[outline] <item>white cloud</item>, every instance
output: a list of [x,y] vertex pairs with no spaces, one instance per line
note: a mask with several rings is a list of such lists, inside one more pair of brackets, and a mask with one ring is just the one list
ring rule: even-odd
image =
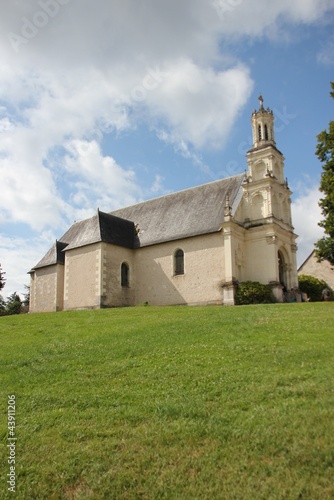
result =
[[301,265],[314,248],[314,243],[323,236],[323,229],[318,226],[318,224],[322,219],[321,210],[318,204],[321,196],[317,185],[311,186],[300,186],[298,190],[300,193],[298,197],[292,202],[292,219],[295,231],[299,236],[297,240],[298,250],[297,258],[298,260],[298,265]]
[[192,61],[188,60],[180,60],[168,69],[168,76],[155,91],[148,94],[147,99],[151,115],[162,118],[168,131],[167,134],[171,140],[177,144],[184,142],[191,144],[199,149],[206,147],[222,147],[225,142],[239,112],[248,100],[253,88],[253,83],[250,77],[248,68],[242,65],[223,71],[215,71],[210,68],[201,68]]
[[19,222],[23,222],[29,225],[33,230],[41,230],[45,227],[59,227],[66,212],[66,203],[57,195],[50,171],[41,165],[33,165],[29,171],[25,162],[20,161],[14,157],[0,158],[0,170],[2,194],[0,200],[0,218],[12,223]]
[[72,140],[65,145],[68,153],[65,158],[64,165],[70,176],[80,180],[69,181],[72,187],[71,201],[76,211],[81,207],[80,212],[81,218],[83,215],[82,210],[87,211],[86,216],[91,216],[92,206],[97,206],[103,211],[110,211],[119,207],[134,204],[140,195],[140,190],[133,170],[126,170],[119,166],[113,158],[109,156],[103,156],[99,144],[95,141]]
[[26,273],[35,265],[48,250],[55,239],[54,233],[48,231],[42,233],[38,236],[34,236],[28,240],[20,237],[10,237],[0,234],[0,251],[1,259],[0,263],[2,269],[5,273],[6,283],[4,288],[0,294],[5,298],[15,292],[21,295],[25,293],[24,285],[30,285],[30,276]]
[[[42,231],[50,227],[58,234],[71,220],[88,216],[98,207],[105,210],[135,202],[151,189],[163,191],[161,178],[157,177],[150,187],[142,186],[133,169],[129,170],[116,161],[112,152],[105,153],[101,145],[106,132],[116,134],[134,128],[143,122],[154,130],[160,139],[173,144],[176,150],[211,175],[209,167],[202,162],[201,149],[223,147],[240,112],[246,104],[253,89],[253,81],[247,65],[241,63],[229,52],[221,53],[221,41],[226,46],[245,37],[271,37],[298,24],[319,21],[334,5],[334,0],[272,0],[268,8],[268,0],[194,0],[190,2],[177,0],[98,0],[18,0],[3,3],[1,10],[0,77],[0,173],[1,177],[0,222],[23,223],[35,230]],[[16,271],[13,263],[20,253],[29,255],[29,248],[36,248],[39,259],[43,245],[33,239],[32,244],[18,238],[14,246],[4,246],[11,270]],[[302,198],[296,201],[297,217],[303,202]]]
[[270,6],[266,0],[213,0],[213,4],[225,33],[234,37],[245,36],[257,37],[266,36],[270,38],[276,38],[289,33],[289,27],[296,23],[311,23],[316,21],[322,19],[326,12],[334,7],[333,0],[296,0],[292,2],[289,0],[271,0]]
[[327,66],[333,66],[334,64],[334,37],[333,37],[328,40],[327,41],[326,45],[322,47],[318,54],[317,58],[319,63],[324,65]]

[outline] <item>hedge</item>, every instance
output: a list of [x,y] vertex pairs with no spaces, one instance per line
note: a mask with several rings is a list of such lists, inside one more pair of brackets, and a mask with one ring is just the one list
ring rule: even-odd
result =
[[247,281],[238,284],[235,297],[236,305],[262,304],[268,303],[272,303],[276,302],[275,298],[273,295],[271,288],[267,285],[262,284],[258,282]]

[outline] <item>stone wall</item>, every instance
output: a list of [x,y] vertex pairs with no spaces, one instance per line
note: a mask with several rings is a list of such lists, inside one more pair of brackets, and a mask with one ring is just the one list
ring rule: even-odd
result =
[[53,312],[62,308],[62,302],[63,290],[61,289],[63,272],[63,266],[59,265],[55,265],[35,270],[31,275],[30,292],[30,303],[29,312]]
[[[153,305],[197,304],[221,304],[223,299],[222,284],[224,280],[224,246],[222,232],[210,234],[143,248],[136,250],[135,259],[136,284],[135,303],[139,304],[147,302]],[[177,249],[184,250],[184,274],[175,275],[174,268],[174,256]]]
[[318,279],[323,280],[334,290],[334,265],[330,264],[330,262],[326,260],[322,261],[323,262],[318,262],[314,252],[309,256],[309,257],[302,265],[298,270],[298,274],[310,275],[311,276]]
[[64,309],[99,308],[101,300],[101,243],[99,243],[66,251],[65,260],[64,299]]
[[[135,304],[135,292],[136,284],[134,258],[134,250],[104,243],[102,245],[102,288],[101,307],[107,307],[130,306]],[[121,279],[121,268],[123,262],[128,266],[128,280],[129,278],[128,286],[122,286]]]

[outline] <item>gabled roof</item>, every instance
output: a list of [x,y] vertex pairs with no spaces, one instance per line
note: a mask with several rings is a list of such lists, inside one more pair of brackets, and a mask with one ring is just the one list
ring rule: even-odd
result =
[[147,201],[111,212],[118,217],[133,221],[139,229],[138,239],[140,247],[219,231],[224,221],[224,211],[227,194],[232,210],[233,216],[241,197],[244,173],[236,176],[230,177]]
[[67,243],[66,250],[80,247],[99,242],[105,242],[129,248],[135,248],[136,232],[133,222],[123,219],[107,213],[102,212],[98,210],[98,212],[92,218],[74,223],[66,233],[61,237],[59,241]]
[[60,263],[64,264],[65,255],[64,251],[80,247],[99,242],[105,242],[129,248],[135,248],[137,236],[133,222],[125,220],[107,213],[102,212],[98,210],[94,216],[88,219],[74,223],[64,235],[54,244],[43,258],[32,270]]
[[38,263],[33,269],[33,270],[39,268],[45,267],[58,264],[64,264],[64,255],[63,250],[66,246],[67,245],[63,243],[56,240],[56,241],[46,254]]
[[304,261],[299,267],[297,270],[298,273],[305,265],[314,255],[315,254],[315,250],[312,250],[312,251]]
[[32,270],[64,262],[64,251],[100,242],[104,242],[131,249],[220,231],[224,220],[225,205],[227,196],[234,215],[242,195],[242,185],[244,174],[227,178],[153,199],[108,213],[99,211],[91,218],[74,223],[69,229],[51,248],[43,258]]

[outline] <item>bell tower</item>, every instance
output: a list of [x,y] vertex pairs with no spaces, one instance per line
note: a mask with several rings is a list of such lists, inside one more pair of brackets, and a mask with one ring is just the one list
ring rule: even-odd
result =
[[243,185],[243,193],[242,214],[239,220],[246,231],[246,252],[250,266],[245,274],[247,279],[258,281],[258,276],[262,274],[261,282],[270,283],[276,296],[280,301],[283,287],[289,289],[298,285],[296,261],[296,248],[294,230],[291,217],[291,192],[284,174],[284,156],[276,147],[274,123],[274,114],[272,110],[264,107],[263,96],[259,96],[259,109],[253,111],[251,117],[253,144],[246,156],[248,167]]
[[263,99],[260,94],[259,99],[260,106],[258,111],[254,110],[252,114],[252,123],[253,143],[253,147],[258,147],[267,144],[276,145],[274,135],[274,118],[272,110],[270,108],[264,109],[263,104]]
[[273,112],[269,107],[265,109],[263,105],[263,99],[260,94],[259,99],[260,105],[258,110],[254,110],[251,117],[253,141],[253,147],[247,154],[249,177],[252,181],[258,181],[262,179],[270,177],[275,179],[282,184],[285,182],[284,175],[284,158],[282,154],[276,147],[274,125],[274,116]]

